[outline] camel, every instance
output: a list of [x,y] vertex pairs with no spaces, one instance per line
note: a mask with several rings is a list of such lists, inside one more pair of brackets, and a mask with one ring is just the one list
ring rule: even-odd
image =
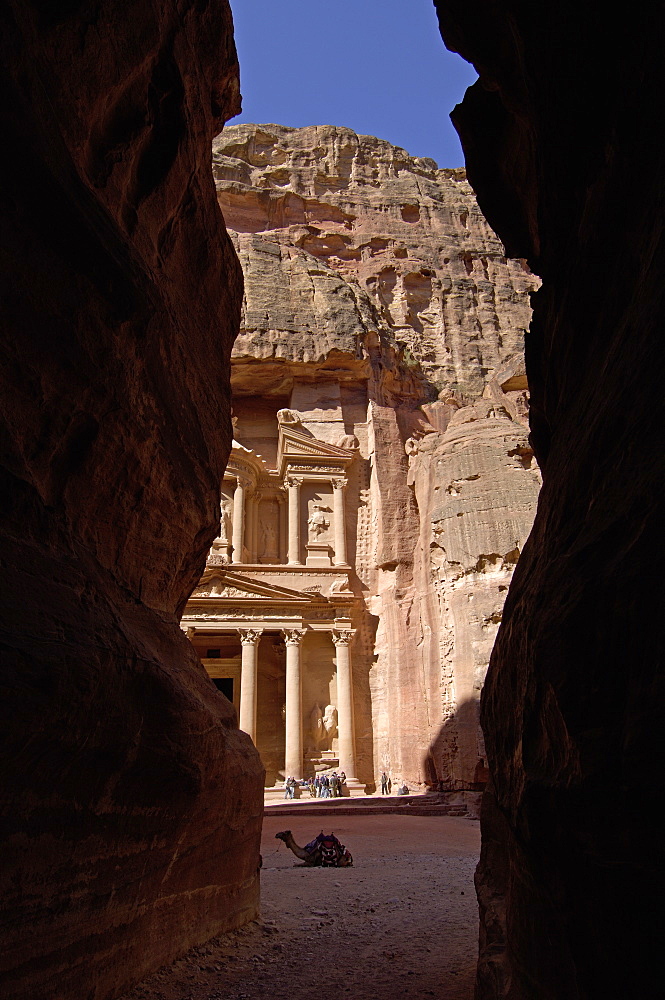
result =
[[282,840],[285,844],[306,866],[313,867],[319,866],[326,867],[347,867],[353,865],[353,859],[350,853],[338,840],[333,834],[324,835],[323,831],[304,848],[299,847],[289,829],[275,834],[276,839]]

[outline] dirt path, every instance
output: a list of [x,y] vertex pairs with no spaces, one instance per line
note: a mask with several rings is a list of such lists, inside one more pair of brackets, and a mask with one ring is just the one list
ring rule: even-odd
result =
[[[472,1000],[477,946],[477,909],[472,876],[479,851],[479,823],[457,818],[380,815],[331,817],[267,817],[263,825],[262,920],[199,948],[128,993],[123,1000],[311,1000],[348,995],[356,1000],[409,1000],[433,996],[440,1000]],[[301,846],[318,833],[322,820],[328,833],[330,827],[354,855],[355,865],[349,869],[309,869],[297,867],[298,861],[273,834],[289,826]]]

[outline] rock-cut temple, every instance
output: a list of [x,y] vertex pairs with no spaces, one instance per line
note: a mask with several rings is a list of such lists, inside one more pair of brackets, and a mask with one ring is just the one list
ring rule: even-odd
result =
[[352,640],[358,628],[363,602],[354,592],[347,550],[347,496],[350,479],[357,489],[353,468],[358,449],[356,436],[343,434],[337,445],[318,439],[302,425],[296,412],[283,408],[276,413],[276,460],[272,469],[263,456],[235,440],[223,485],[221,533],[210,552],[205,573],[190,600],[182,623],[216,686],[236,705],[240,728],[252,737],[266,766],[268,786],[281,774],[302,778],[318,768],[337,767],[345,772],[350,791],[361,791],[356,762],[353,681]]

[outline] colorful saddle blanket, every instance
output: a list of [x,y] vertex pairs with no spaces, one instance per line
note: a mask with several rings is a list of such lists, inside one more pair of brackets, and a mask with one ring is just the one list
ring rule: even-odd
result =
[[332,834],[326,835],[322,832],[305,846],[305,850],[309,853],[320,852],[321,859],[319,863],[322,867],[345,867],[351,865],[353,861],[351,854],[339,840]]

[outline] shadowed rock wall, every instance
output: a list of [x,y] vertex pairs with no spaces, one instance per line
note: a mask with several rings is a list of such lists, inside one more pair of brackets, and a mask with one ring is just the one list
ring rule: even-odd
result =
[[2,996],[9,998],[105,998],[191,945],[251,917],[257,909],[262,770],[249,738],[238,732],[231,705],[212,687],[176,622],[218,528],[218,491],[229,448],[228,364],[243,294],[240,268],[224,231],[210,171],[210,141],[238,106],[237,66],[227,3],[5,3],[0,16],[3,85],[0,242],[2,248],[1,415],[2,660],[0,710],[2,749]]
[[660,820],[663,794],[662,723],[664,701],[659,573],[663,550],[662,345],[665,275],[662,129],[654,127],[663,108],[662,6],[644,5],[629,14],[587,2],[537,6],[514,2],[454,4],[441,0],[437,4],[445,43],[473,61],[482,76],[452,116],[464,141],[469,176],[480,205],[513,256],[525,257],[543,280],[526,343],[527,372],[532,395],[532,440],[545,477],[534,528],[514,575],[483,695],[482,714],[493,785],[484,802],[482,860],[477,874],[482,926],[477,997],[540,1000],[650,996],[660,992],[663,882]]

